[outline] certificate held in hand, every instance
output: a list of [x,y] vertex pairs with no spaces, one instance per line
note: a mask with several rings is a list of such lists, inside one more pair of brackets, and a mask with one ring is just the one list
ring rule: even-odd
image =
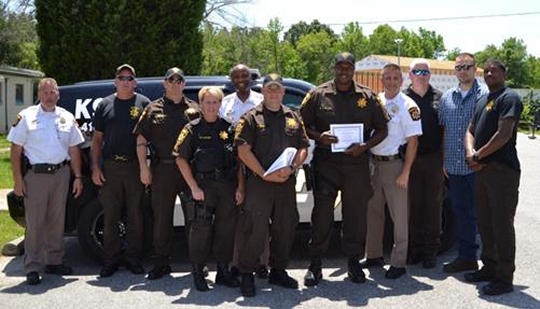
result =
[[271,173],[282,168],[286,167],[291,165],[293,161],[297,151],[297,149],[292,147],[287,147],[282,153],[272,164],[264,174],[263,177],[265,177]]
[[350,124],[330,124],[330,128],[331,134],[338,138],[338,142],[331,145],[331,152],[343,152],[353,144],[356,143],[363,143],[363,123],[352,123]]

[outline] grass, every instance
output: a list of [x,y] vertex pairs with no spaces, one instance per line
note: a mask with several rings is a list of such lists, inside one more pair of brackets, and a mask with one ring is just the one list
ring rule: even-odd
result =
[[17,224],[9,215],[9,212],[5,211],[0,211],[0,249],[7,243],[12,240],[24,235],[24,229]]
[[4,189],[8,189],[13,188],[13,180],[11,167],[10,154],[10,143],[6,139],[6,135],[1,134],[0,137],[0,188]]

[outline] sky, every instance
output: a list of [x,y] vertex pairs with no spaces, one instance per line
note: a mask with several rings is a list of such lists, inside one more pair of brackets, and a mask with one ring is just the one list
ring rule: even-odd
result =
[[[244,13],[248,26],[266,27],[271,19],[278,17],[285,31],[292,25],[301,21],[308,23],[315,19],[324,24],[330,25],[337,34],[341,33],[343,26],[350,22],[358,21],[365,35],[370,35],[376,27],[382,24],[389,24],[394,30],[399,30],[402,26],[417,33],[420,27],[433,31],[442,36],[447,50],[459,48],[464,52],[473,53],[484,50],[486,46],[491,44],[500,47],[504,40],[513,37],[523,40],[529,54],[540,58],[540,7],[540,0],[433,0],[429,1],[419,0],[332,0],[253,0],[253,4],[247,4],[238,8]],[[516,16],[500,16],[514,13]],[[459,19],[450,19],[454,17],[466,17]],[[480,18],[475,16],[490,16]]]

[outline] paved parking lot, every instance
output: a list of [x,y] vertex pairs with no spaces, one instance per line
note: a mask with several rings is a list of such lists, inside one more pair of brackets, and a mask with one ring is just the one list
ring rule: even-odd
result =
[[[540,253],[538,249],[540,218],[540,140],[531,140],[525,135],[518,135],[518,150],[522,165],[520,200],[516,217],[517,245],[517,269],[515,275],[515,292],[506,295],[493,297],[479,296],[477,288],[481,285],[463,283],[462,274],[448,276],[442,272],[442,263],[453,259],[456,251],[451,251],[439,256],[437,268],[428,270],[418,266],[409,267],[407,276],[394,281],[385,279],[383,269],[376,269],[368,273],[368,282],[358,285],[346,280],[346,260],[340,255],[339,240],[337,235],[330,251],[323,261],[324,280],[317,288],[308,288],[300,284],[299,290],[287,290],[269,285],[265,280],[256,279],[257,293],[255,298],[245,299],[240,296],[239,289],[232,289],[221,286],[214,286],[212,291],[204,293],[191,289],[192,282],[189,272],[189,265],[181,240],[177,240],[172,275],[156,281],[148,281],[142,276],[132,275],[123,269],[109,279],[97,279],[100,267],[83,255],[75,238],[66,238],[66,262],[74,267],[75,275],[65,277],[45,276],[42,285],[29,286],[24,283],[25,278],[22,269],[22,258],[0,257],[0,308],[126,308],[211,307],[236,308],[240,307],[281,308],[338,308],[351,307],[398,308],[540,308]],[[308,263],[306,248],[307,234],[299,233],[296,240],[289,273],[301,282]],[[215,265],[209,264],[211,268],[209,279],[213,282]],[[146,263],[147,270],[152,266]]]

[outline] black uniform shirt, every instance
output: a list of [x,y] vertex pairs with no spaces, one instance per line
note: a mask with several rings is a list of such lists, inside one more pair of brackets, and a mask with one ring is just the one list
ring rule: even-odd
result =
[[483,97],[478,101],[474,115],[471,122],[474,125],[475,149],[479,149],[489,141],[498,129],[498,121],[507,118],[514,118],[515,122],[512,136],[506,144],[490,155],[482,159],[487,163],[494,161],[500,162],[516,170],[520,170],[520,163],[517,156],[516,144],[517,132],[517,124],[520,118],[521,113],[523,109],[523,105],[518,94],[510,88],[506,88]]
[[154,101],[148,105],[134,130],[134,134],[141,134],[148,141],[152,143],[157,157],[161,159],[165,159],[169,160],[173,159],[172,151],[178,136],[183,127],[191,120],[199,117],[199,105],[185,96],[180,103],[176,104],[165,96]]
[[425,95],[421,97],[412,90],[411,85],[406,89],[405,94],[414,100],[420,109],[422,128],[423,134],[418,137],[418,145],[417,154],[425,154],[442,151],[443,132],[443,127],[440,125],[438,117],[440,103],[443,93],[429,85],[429,87]]
[[118,99],[114,93],[101,101],[96,109],[94,117],[94,129],[103,133],[102,158],[107,159],[115,155],[121,156],[125,156],[130,160],[136,160],[136,137],[132,132],[144,108],[149,102],[148,98],[139,94],[135,94],[131,99],[125,100]]
[[254,154],[264,169],[267,170],[270,166],[281,154],[287,147],[302,148],[308,148],[309,142],[301,118],[295,112],[285,105],[281,105],[281,109],[276,112],[270,111],[265,107],[263,102],[242,116],[236,127],[235,138],[235,144],[238,146],[248,143],[251,147]]
[[[373,130],[386,129],[388,120],[388,115],[385,109],[379,101],[376,95],[368,88],[354,82],[354,86],[349,92],[341,92],[337,90],[334,81],[329,81],[319,86],[306,95],[302,104],[300,110],[305,126],[316,131],[321,132],[328,131],[331,124],[362,123],[364,132],[364,141],[369,140]],[[365,154],[358,158],[348,155],[338,153],[334,155],[343,155],[344,163],[351,163],[367,159]],[[317,148],[330,151],[330,146],[321,144],[317,142],[316,144]]]
[[229,171],[231,168],[236,170],[236,151],[233,146],[234,134],[230,123],[219,117],[216,122],[212,123],[207,122],[203,117],[189,122],[182,130],[173,149],[173,155],[183,158],[190,162],[198,159],[201,162],[193,162],[192,166],[194,173],[198,172],[205,173],[213,171]]

